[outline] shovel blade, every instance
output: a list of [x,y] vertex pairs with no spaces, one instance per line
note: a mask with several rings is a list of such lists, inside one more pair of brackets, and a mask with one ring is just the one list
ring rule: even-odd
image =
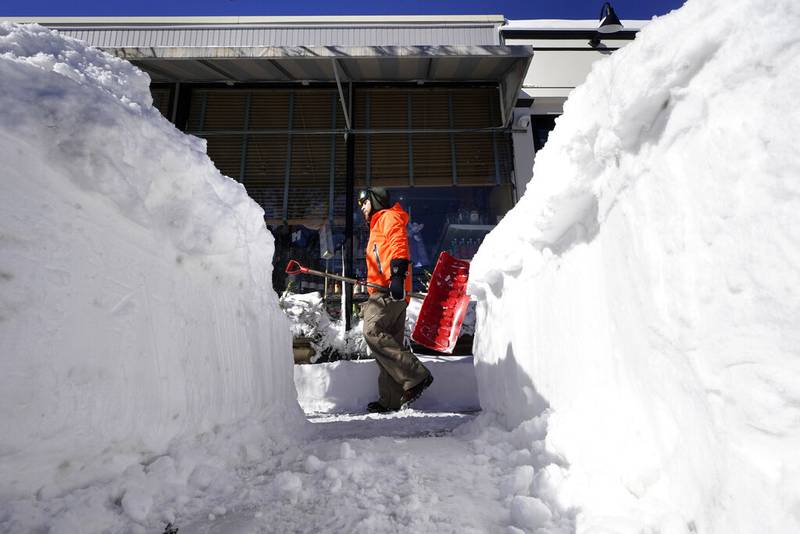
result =
[[414,330],[411,337],[416,343],[439,352],[451,353],[456,343],[469,302],[469,297],[466,293],[470,261],[456,258],[445,252],[441,252],[434,270],[427,294],[422,304]]

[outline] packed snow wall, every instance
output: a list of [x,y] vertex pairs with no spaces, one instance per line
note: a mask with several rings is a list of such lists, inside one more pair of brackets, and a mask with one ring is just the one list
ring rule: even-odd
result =
[[268,432],[279,433],[300,416],[292,379],[292,355],[289,328],[271,285],[272,237],[265,228],[262,211],[247,195],[242,185],[220,174],[205,154],[205,141],[179,132],[152,107],[148,77],[130,64],[37,26],[20,26],[0,24],[0,333],[0,477],[3,497],[80,484],[123,468],[131,461],[163,452],[172,438],[190,436],[249,416],[274,421]]
[[471,266],[471,291],[479,300],[475,350],[481,405],[511,427],[542,412],[548,416],[547,448],[563,465],[538,474],[539,493],[564,509],[576,507],[578,532],[796,532],[800,527],[800,188],[800,37],[800,5],[795,1],[689,0],[683,8],[650,23],[628,46],[596,64],[584,84],[572,92],[545,148],[536,157],[533,180],[520,202],[489,235]]

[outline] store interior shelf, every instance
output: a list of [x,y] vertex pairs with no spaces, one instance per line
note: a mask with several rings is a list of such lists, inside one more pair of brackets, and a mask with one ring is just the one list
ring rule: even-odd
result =
[[446,251],[452,255],[460,258],[467,259],[472,258],[486,235],[495,227],[494,225],[478,224],[469,224],[457,223],[455,224],[448,224],[444,227],[439,244],[439,251]]

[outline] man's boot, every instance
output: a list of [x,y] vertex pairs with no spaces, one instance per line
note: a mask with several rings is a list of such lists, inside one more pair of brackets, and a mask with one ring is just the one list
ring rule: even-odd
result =
[[385,413],[391,411],[385,407],[378,401],[368,403],[367,409],[369,413]]
[[404,392],[401,398],[403,409],[418,399],[427,388],[432,384],[433,380],[432,374],[429,374],[424,380],[415,386]]

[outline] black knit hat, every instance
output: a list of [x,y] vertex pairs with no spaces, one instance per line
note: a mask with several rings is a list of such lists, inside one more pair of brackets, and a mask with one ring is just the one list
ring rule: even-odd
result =
[[363,201],[367,199],[371,201],[372,210],[376,212],[380,210],[390,208],[390,197],[388,192],[385,188],[379,187],[372,187],[360,191],[358,196],[359,204]]

